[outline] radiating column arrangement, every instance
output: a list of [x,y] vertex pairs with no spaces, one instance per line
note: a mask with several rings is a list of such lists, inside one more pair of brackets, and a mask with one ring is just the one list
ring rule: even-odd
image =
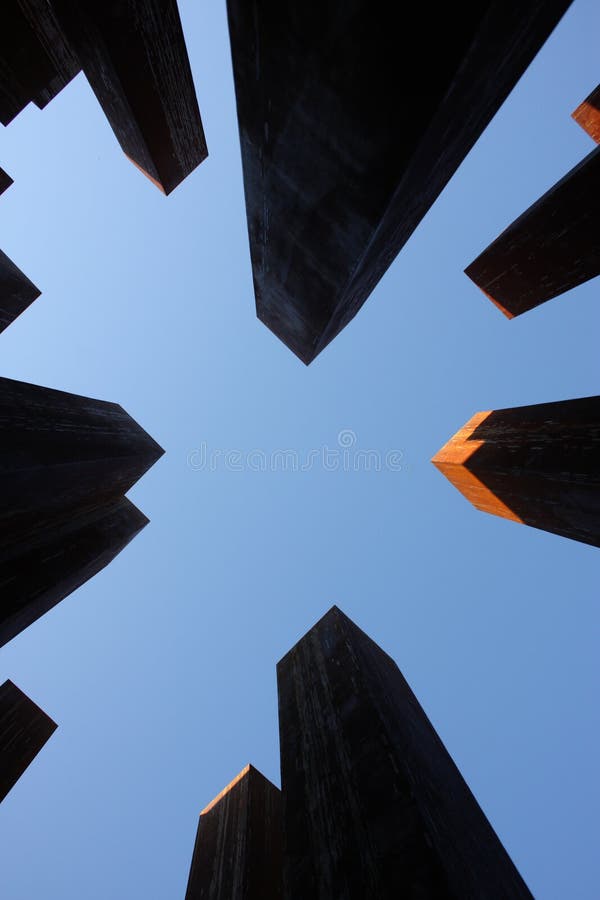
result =
[[3,800],[34,759],[57,728],[56,723],[15,685],[8,679],[0,688],[0,801]]
[[433,458],[432,462],[477,509],[595,546],[600,546],[600,396],[476,413]]
[[3,501],[0,510],[0,647],[104,567],[149,521],[124,495],[164,452],[159,446],[119,405],[0,377],[0,492]]
[[596,143],[600,143],[600,84],[592,92],[577,108],[572,115],[574,119],[588,134]]
[[[543,44],[569,4],[568,0],[525,0],[517,4],[491,0],[474,6],[440,4],[433,15],[429,4],[325,0],[317,7],[285,0],[275,4],[262,0],[227,0],[257,316],[305,363],[310,363],[353,318]],[[421,46],[419,64],[415,65],[414,44]]]
[[532,896],[394,661],[335,606],[277,664],[282,793],[249,766],[201,813],[186,900],[394,900],[405,897],[423,900],[515,900]]
[[282,865],[281,800],[280,791],[255,768],[249,765],[201,812],[186,893],[186,900],[282,900]]

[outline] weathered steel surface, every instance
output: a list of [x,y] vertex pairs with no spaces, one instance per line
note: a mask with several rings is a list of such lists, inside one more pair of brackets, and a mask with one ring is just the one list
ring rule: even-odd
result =
[[79,0],[51,0],[65,32],[80,61],[83,70],[125,154],[167,195],[207,157],[206,144],[176,0],[94,0],[84,3]]
[[434,457],[432,462],[475,507],[483,511],[596,546],[600,546],[600,396],[478,413],[467,422]]
[[2,801],[33,760],[56,729],[56,723],[8,679],[0,688],[0,801]]
[[248,766],[201,812],[185,900],[282,900],[281,822],[281,798],[279,790],[252,766]]
[[0,332],[10,325],[22,312],[30,306],[32,302],[40,296],[41,292],[8,257],[0,249]]
[[108,563],[148,521],[141,512],[124,499],[124,495],[163,453],[162,449],[119,405],[7,379],[0,378],[0,584],[0,641],[7,641]]
[[585,130],[596,143],[600,143],[600,84],[577,108],[572,115],[573,119]]
[[0,167],[0,196],[6,190],[13,184],[13,179]]
[[[440,4],[433,17],[429,5],[327,0],[319,5],[261,0],[227,0],[257,316],[307,364],[350,322],[497,110],[570,3],[566,0],[529,0],[515,5],[493,0],[471,7]],[[421,69],[416,68],[412,45],[426,35]]]
[[465,900],[528,898],[532,897],[394,661],[334,606],[277,665],[284,830],[284,895],[287,900],[395,900],[400,897]]
[[600,191],[600,148],[597,148],[555,185],[515,221],[464,271],[500,309],[509,318],[519,315],[600,274],[600,205],[597,201]]

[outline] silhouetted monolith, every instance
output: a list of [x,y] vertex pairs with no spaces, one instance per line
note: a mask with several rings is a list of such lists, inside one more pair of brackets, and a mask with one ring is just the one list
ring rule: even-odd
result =
[[8,793],[30,764],[56,729],[56,723],[8,679],[0,688],[0,801],[4,799]]

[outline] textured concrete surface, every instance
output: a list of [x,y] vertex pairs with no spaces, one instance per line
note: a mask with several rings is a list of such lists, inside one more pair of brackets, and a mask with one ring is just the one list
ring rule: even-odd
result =
[[9,679],[0,686],[0,801],[4,798],[34,759],[58,726]]
[[395,900],[399,897],[466,900],[527,898],[531,895],[394,661],[334,606],[277,665],[278,682],[284,835],[284,895],[287,900]]
[[201,812],[185,900],[282,900],[281,823],[281,792],[257,770],[249,765]]
[[434,457],[432,462],[477,509],[596,546],[600,546],[600,396],[476,413]]

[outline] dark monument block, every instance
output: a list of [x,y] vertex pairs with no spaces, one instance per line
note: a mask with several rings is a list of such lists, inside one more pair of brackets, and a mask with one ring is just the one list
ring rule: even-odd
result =
[[13,183],[13,179],[0,167],[0,195],[10,187]]
[[596,143],[600,143],[600,84],[594,90],[577,108],[572,115],[573,119],[583,128]]
[[281,798],[279,790],[252,766],[248,766],[201,812],[185,900],[282,900],[281,821]]
[[118,405],[0,377],[0,492],[3,501],[0,510],[0,642],[7,641],[107,564],[147,522],[146,517],[123,496],[163,453],[163,449]]
[[396,900],[400,897],[465,900],[531,898],[531,895],[394,661],[334,606],[277,665],[278,682],[284,836],[284,895],[287,900]]
[[0,550],[0,647],[5,644],[108,565],[148,523],[147,517],[125,497],[97,508],[77,514],[69,513],[46,518],[42,516],[30,533]]
[[0,801],[4,799],[8,793],[30,764],[56,729],[56,723],[8,679],[0,688]]
[[9,325],[40,296],[41,292],[8,257],[0,249],[0,333]]
[[0,39],[0,122],[6,126],[29,102],[34,102],[41,109],[81,70],[79,64],[65,40],[50,3],[46,0],[3,0],[1,16]]
[[176,0],[90,0],[84,4],[79,0],[52,0],[53,6],[86,76],[124,152],[164,193],[168,194],[207,157],[207,152],[203,129]]
[[514,222],[468,266],[465,272],[509,319],[517,316],[600,274],[600,206],[596,200],[600,192],[600,148],[597,148],[556,184]]
[[477,509],[595,546],[600,546],[600,396],[476,413],[434,457],[432,462]]
[[[257,315],[304,363],[309,363],[353,318],[476,141],[568,7],[568,0],[526,0],[518,4],[489,0],[476,6],[441,4],[433,12],[429,4],[326,0],[319,5],[261,0],[227,0]],[[415,63],[414,42],[423,50]]]

